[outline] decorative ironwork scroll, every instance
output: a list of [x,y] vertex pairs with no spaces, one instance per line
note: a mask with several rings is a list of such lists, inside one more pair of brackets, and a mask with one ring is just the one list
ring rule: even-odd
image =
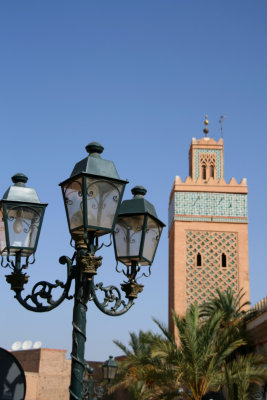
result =
[[[95,304],[98,308],[101,311],[105,314],[112,316],[116,316],[121,315],[127,312],[131,308],[134,303],[133,298],[129,299],[127,303],[121,297],[121,293],[119,289],[114,285],[104,286],[102,282],[95,284],[97,285],[92,284],[90,300],[93,300]],[[104,299],[101,303],[96,294],[98,290],[102,291],[104,294]]]
[[[28,278],[26,274],[22,274],[21,271],[15,271],[10,275],[6,275],[7,282],[11,284],[11,289],[15,291],[15,297],[23,307],[31,311],[38,312],[45,312],[50,311],[55,308],[59,306],[65,299],[70,299],[74,298],[69,293],[71,282],[74,277],[72,266],[72,260],[65,256],[64,256],[59,259],[60,264],[67,264],[67,277],[66,284],[56,279],[55,283],[51,283],[46,281],[42,281],[38,282],[34,285],[30,294],[23,298],[22,295],[23,285],[28,282]],[[60,288],[64,289],[61,295],[58,299],[54,300],[52,293],[53,289]],[[46,301],[47,305],[43,305],[43,301]]]

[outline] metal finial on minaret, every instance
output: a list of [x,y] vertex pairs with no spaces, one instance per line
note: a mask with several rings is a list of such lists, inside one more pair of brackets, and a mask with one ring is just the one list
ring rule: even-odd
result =
[[205,125],[205,129],[204,127],[203,131],[205,135],[206,138],[209,131],[209,129],[207,127],[209,123],[208,119],[207,119],[208,117],[206,113],[204,123]]

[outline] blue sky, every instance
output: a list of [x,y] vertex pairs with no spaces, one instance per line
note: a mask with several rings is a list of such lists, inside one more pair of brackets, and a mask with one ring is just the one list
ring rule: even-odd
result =
[[[228,182],[233,175],[239,181],[244,177],[248,178],[249,196],[249,240],[251,299],[253,304],[266,295],[266,201],[267,195],[266,180],[267,34],[266,24],[267,12],[267,1],[161,0],[71,0],[1,0],[0,5],[0,116],[1,150],[0,165],[2,194],[10,184],[10,177],[17,172],[23,172],[30,177],[27,185],[35,187],[41,200],[49,203],[46,213],[36,257],[38,261],[27,271],[31,277],[29,287],[38,280],[64,279],[64,268],[57,261],[61,255],[72,255],[62,198],[58,184],[69,176],[75,163],[86,156],[84,147],[91,141],[98,141],[106,148],[102,157],[114,160],[121,178],[130,180],[124,197],[129,199],[131,187],[141,184],[148,189],[147,198],[153,202],[160,218],[167,223],[169,194],[176,174],[184,179],[188,174],[188,151],[192,137],[201,138],[205,113],[210,117],[210,135],[216,139],[220,137],[219,116],[224,114],[225,177]],[[167,324],[168,284],[168,240],[165,228],[152,270],[152,277],[144,280],[145,288],[131,311],[123,317],[113,318],[101,314],[92,303],[88,304],[86,358],[102,360],[118,352],[112,340],[128,341],[128,331],[154,329],[152,315]],[[6,270],[2,270],[0,284],[1,316],[1,346],[8,349],[14,341],[41,340],[44,347],[67,349],[68,356],[71,348],[72,301],[67,301],[51,313],[37,314],[24,310],[15,300],[5,281]],[[114,251],[110,248],[100,253],[105,256],[99,277],[105,284],[118,283],[123,279],[115,273]]]

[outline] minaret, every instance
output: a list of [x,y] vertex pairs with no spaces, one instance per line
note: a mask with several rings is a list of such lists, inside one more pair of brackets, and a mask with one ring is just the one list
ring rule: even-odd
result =
[[247,183],[245,178],[238,184],[234,177],[227,184],[224,179],[224,145],[222,137],[217,142],[208,136],[208,120],[206,114],[204,132],[205,136],[198,140],[193,137],[189,151],[189,175],[184,182],[177,175],[170,195],[169,210],[169,327],[173,332],[172,309],[178,314],[183,315],[187,307],[194,302],[203,303],[212,298],[218,288],[225,290],[229,287],[236,293],[243,288],[245,292],[244,301],[249,301],[248,231],[247,204]]

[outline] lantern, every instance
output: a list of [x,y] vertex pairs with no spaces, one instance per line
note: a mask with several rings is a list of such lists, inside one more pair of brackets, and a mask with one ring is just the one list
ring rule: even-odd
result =
[[135,196],[130,200],[126,200],[122,202],[117,221],[113,235],[114,241],[116,259],[126,265],[132,265],[133,263],[137,265],[152,265],[156,251],[163,227],[166,226],[158,218],[154,206],[143,197],[147,191],[143,186],[137,186],[132,189],[132,194]]
[[102,159],[100,155],[104,149],[99,143],[93,142],[86,147],[89,156],[76,164],[70,178],[61,183],[62,190],[70,233],[74,238],[78,235],[85,237],[90,233],[99,236],[112,232],[114,229],[119,207],[127,181],[120,180],[120,179],[113,162]]
[[19,173],[11,177],[14,185],[9,187],[9,188],[4,195],[0,203],[0,253],[4,255],[14,255],[19,254],[26,257],[34,253],[35,253],[37,246],[45,209],[47,205],[40,202],[35,189],[26,187],[25,185],[28,179],[24,174]]

